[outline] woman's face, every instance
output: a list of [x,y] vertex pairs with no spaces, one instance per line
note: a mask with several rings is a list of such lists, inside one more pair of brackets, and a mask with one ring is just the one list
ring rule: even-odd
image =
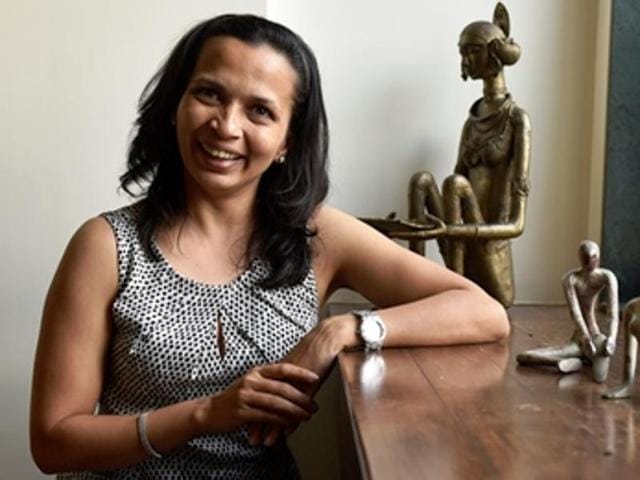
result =
[[184,167],[186,194],[193,193],[195,189],[210,197],[240,194],[255,195],[260,177],[276,159],[285,153],[288,128],[293,108],[297,76],[287,58],[267,45],[252,46],[232,37],[212,37],[204,43],[194,70],[176,111],[176,127],[178,144]]
[[489,58],[487,46],[477,42],[465,42],[462,38],[459,47],[461,58],[461,66],[463,78],[469,77],[473,79],[483,78],[489,69]]

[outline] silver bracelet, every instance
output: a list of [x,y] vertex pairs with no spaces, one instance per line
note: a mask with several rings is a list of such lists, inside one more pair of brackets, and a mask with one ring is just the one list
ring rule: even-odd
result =
[[148,455],[155,458],[162,458],[162,455],[155,450],[150,443],[147,436],[146,425],[146,417],[150,412],[144,412],[138,416],[137,421],[137,429],[139,440],[143,448]]

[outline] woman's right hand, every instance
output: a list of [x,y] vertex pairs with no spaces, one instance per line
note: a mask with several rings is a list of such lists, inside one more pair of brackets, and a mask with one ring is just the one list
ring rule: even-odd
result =
[[285,427],[295,425],[301,421],[308,420],[318,408],[312,397],[294,386],[299,384],[301,388],[309,387],[319,379],[318,375],[311,371],[290,363],[278,363],[274,364],[257,366],[232,383],[228,388],[217,394],[203,399],[196,417],[200,434],[233,431],[249,423],[265,423],[281,425]]

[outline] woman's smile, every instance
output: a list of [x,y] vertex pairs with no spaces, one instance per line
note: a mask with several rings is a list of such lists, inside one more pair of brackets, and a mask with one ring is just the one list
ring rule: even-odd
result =
[[199,141],[198,144],[202,154],[199,158],[202,158],[203,166],[209,171],[220,174],[229,172],[230,170],[238,168],[244,168],[246,157],[230,150],[217,147],[215,147],[203,141]]
[[223,149],[216,148],[209,145],[203,141],[201,141],[200,144],[205,151],[212,157],[215,159],[226,160],[237,160],[243,158],[240,154]]

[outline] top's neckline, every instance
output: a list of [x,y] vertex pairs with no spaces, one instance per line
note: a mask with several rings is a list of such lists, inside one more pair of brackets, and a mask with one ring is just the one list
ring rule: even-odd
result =
[[228,289],[244,282],[257,267],[260,262],[259,258],[255,258],[250,261],[245,270],[241,272],[234,278],[224,283],[212,283],[196,280],[185,275],[176,270],[166,257],[164,253],[158,244],[154,235],[151,241],[151,245],[154,252],[157,255],[165,269],[170,272],[172,276],[192,285],[207,289]]

